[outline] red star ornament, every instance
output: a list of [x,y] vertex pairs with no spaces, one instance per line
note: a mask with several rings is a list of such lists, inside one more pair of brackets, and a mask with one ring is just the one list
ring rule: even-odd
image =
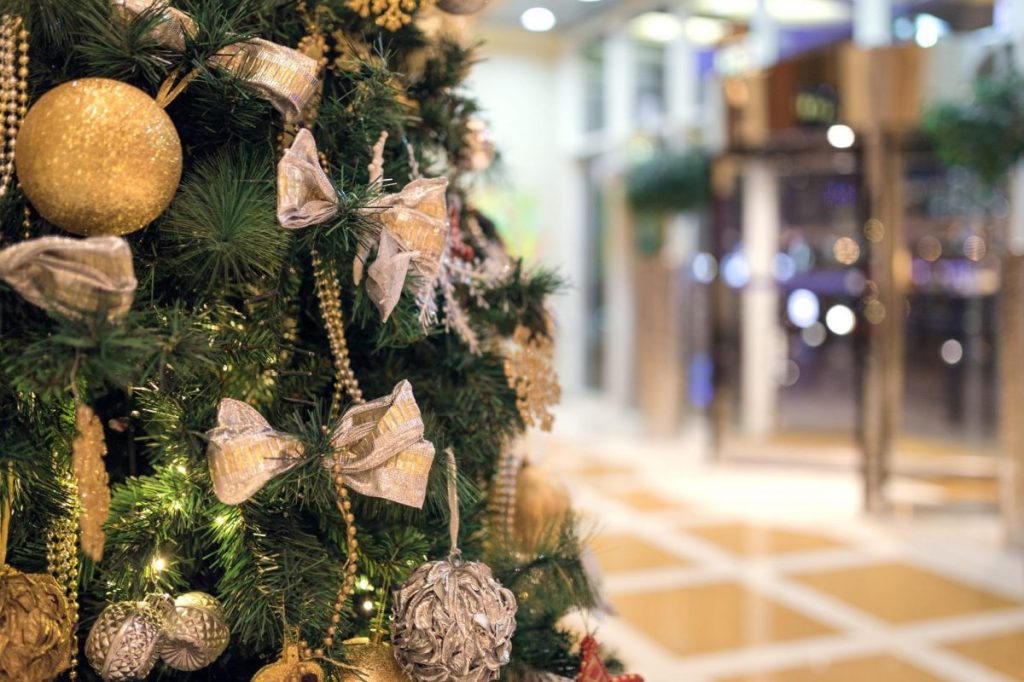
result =
[[582,660],[581,667],[577,682],[644,682],[643,678],[636,674],[628,674],[613,676],[606,669],[600,655],[597,641],[592,636],[587,636],[582,641],[581,646]]

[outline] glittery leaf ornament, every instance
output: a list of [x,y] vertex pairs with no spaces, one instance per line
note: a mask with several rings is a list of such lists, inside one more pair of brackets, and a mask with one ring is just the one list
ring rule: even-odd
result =
[[109,487],[109,479],[103,460],[107,450],[102,425],[93,410],[87,405],[80,403],[76,407],[76,436],[72,444],[72,465],[77,484],[78,497],[81,510],[79,521],[81,528],[81,544],[83,552],[96,562],[102,560],[105,538],[103,526],[108,517],[111,497]]
[[580,672],[576,682],[644,682],[642,676],[636,674],[610,675],[601,659],[597,641],[592,636],[586,636],[581,643],[582,660]]
[[283,227],[291,229],[303,228],[310,225],[322,223],[331,218],[338,211],[338,194],[320,164],[315,140],[311,132],[305,128],[298,131],[292,144],[279,162],[277,172],[277,219]]
[[516,392],[518,410],[526,426],[538,426],[547,432],[553,427],[554,417],[549,409],[558,403],[561,397],[561,389],[552,366],[553,342],[549,335],[535,332],[523,325],[518,325],[506,350],[504,367],[509,386]]

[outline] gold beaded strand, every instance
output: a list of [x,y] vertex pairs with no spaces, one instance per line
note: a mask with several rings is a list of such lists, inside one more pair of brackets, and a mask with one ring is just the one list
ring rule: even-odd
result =
[[79,563],[77,541],[78,523],[72,516],[58,518],[50,532],[48,544],[48,567],[50,573],[63,588],[68,602],[71,624],[71,666],[67,677],[72,680],[77,679],[78,645],[75,631],[77,627],[79,614],[78,594]]
[[341,462],[336,462],[332,469],[332,475],[338,494],[336,504],[345,524],[347,540],[347,555],[344,567],[344,578],[333,605],[330,625],[326,629],[320,647],[312,650],[306,641],[300,642],[303,658],[324,658],[327,652],[332,646],[341,618],[341,613],[345,604],[354,591],[356,573],[358,566],[358,542],[356,537],[357,531],[348,490],[344,486],[344,479]]
[[314,272],[316,293],[327,333],[335,370],[335,383],[330,412],[331,420],[335,419],[339,413],[343,394],[347,392],[354,403],[365,403],[361,389],[352,369],[346,339],[341,307],[340,285],[335,268],[325,263],[315,249],[311,253]]
[[14,162],[17,137],[20,127],[28,108],[28,33],[20,16],[4,15],[0,21],[0,114],[3,118],[0,127],[3,131],[3,146],[0,152],[0,196],[4,196],[9,189],[14,175]]

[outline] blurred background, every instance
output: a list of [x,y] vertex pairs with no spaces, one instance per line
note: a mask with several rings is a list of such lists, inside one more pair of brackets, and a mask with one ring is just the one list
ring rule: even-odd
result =
[[1024,164],[1024,0],[496,0],[459,30],[485,41],[471,84],[482,103],[480,139],[500,150],[499,160],[483,175],[475,196],[516,253],[561,271],[572,284],[557,301],[558,365],[566,400],[553,434],[535,437],[534,456],[561,474],[595,527],[595,557],[605,570],[614,617],[581,626],[598,631],[647,682],[854,680],[1024,680]]

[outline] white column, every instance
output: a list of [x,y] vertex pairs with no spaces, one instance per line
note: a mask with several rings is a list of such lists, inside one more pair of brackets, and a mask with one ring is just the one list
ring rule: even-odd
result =
[[625,151],[634,127],[636,65],[631,39],[623,30],[607,37],[604,46],[604,77],[605,145],[611,152],[604,156],[602,169],[605,206],[607,263],[605,275],[606,346],[604,373],[608,395],[622,405],[632,404],[635,396],[635,319],[632,232],[624,192]]
[[[688,39],[684,35],[666,46],[665,60],[665,74],[666,104],[669,134],[688,131],[699,123],[697,53]],[[674,12],[684,24],[690,14],[687,9],[680,7]]]
[[779,27],[768,13],[767,0],[758,0],[758,4],[750,21],[750,33],[748,37],[750,52],[757,68],[767,68],[779,61],[780,49],[780,42]]
[[742,226],[744,251],[749,267],[750,279],[742,294],[741,314],[741,418],[744,431],[750,435],[758,436],[770,433],[774,428],[776,421],[778,390],[778,374],[783,357],[782,333],[778,321],[778,294],[774,277],[774,264],[778,246],[780,226],[779,192],[777,175],[769,162],[757,159],[744,163],[742,191]]
[[891,45],[893,41],[892,33],[893,11],[893,0],[854,0],[853,11],[853,38],[856,45],[866,48],[872,48]]
[[582,169],[575,156],[583,132],[584,118],[583,65],[578,50],[570,48],[565,51],[559,60],[553,95],[556,100],[557,123],[560,143],[552,152],[552,161],[557,165],[558,201],[557,212],[560,229],[556,230],[560,268],[570,284],[561,294],[552,298],[559,329],[556,339],[556,364],[561,385],[567,394],[582,392],[585,386],[587,351],[587,319],[585,295],[588,272],[586,258],[586,234],[585,187]]
[[606,38],[603,51],[604,63],[604,100],[605,128],[609,142],[613,145],[624,142],[633,131],[636,94],[635,82],[636,78],[636,61],[634,57],[632,41],[624,31],[613,33]]

